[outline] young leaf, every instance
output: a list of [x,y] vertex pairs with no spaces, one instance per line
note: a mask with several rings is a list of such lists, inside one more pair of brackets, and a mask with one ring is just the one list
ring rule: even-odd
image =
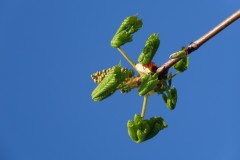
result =
[[151,35],[150,36],[146,42],[145,46],[143,50],[138,59],[138,62],[142,64],[147,64],[151,62],[160,44],[160,40],[158,36],[159,35],[155,33]]
[[121,69],[120,65],[118,65],[113,67],[112,67],[111,71],[107,73],[107,74],[104,78],[94,90],[92,93],[92,99],[95,101],[100,101],[108,97],[114,93],[117,89],[118,86],[127,78],[132,74],[132,72],[124,70]]
[[138,141],[138,138],[136,132],[137,132],[137,128],[134,123],[133,121],[129,120],[127,123],[128,133],[130,137],[133,141]]
[[146,140],[150,139],[157,135],[159,132],[161,130],[168,127],[168,126],[162,117],[152,117],[152,119],[151,117],[149,121],[148,119],[148,122],[150,126],[150,131],[146,137]]
[[186,56],[187,56],[187,52],[185,50],[181,50],[181,51],[176,52],[172,54],[171,54],[169,58],[172,59],[178,58],[182,58]]
[[141,126],[142,127],[138,128],[137,133],[138,140],[137,143],[139,143],[145,141],[147,136],[150,131],[150,127],[147,120],[142,120],[141,122]]
[[179,61],[175,64],[174,64],[173,68],[178,71],[181,72],[183,72],[188,69],[189,59],[190,58],[186,56],[184,57]]
[[[177,101],[177,91],[175,87],[171,88],[168,92],[167,101],[165,101],[168,108],[171,110],[175,109]],[[164,96],[163,98],[165,98]]]
[[[107,69],[103,69],[105,70],[94,72],[96,73],[91,74],[91,77],[95,83],[100,83],[105,77],[112,69],[113,68],[109,68]],[[134,75],[134,70],[130,69],[124,68],[121,67],[121,72],[128,72],[129,76],[129,77],[133,77]]]
[[153,117],[148,120],[143,120],[143,118],[139,115],[135,114],[134,119],[134,121],[129,120],[127,124],[128,129],[128,133],[131,139],[137,143],[140,143],[152,138],[158,134],[161,129],[167,128],[167,125],[163,118],[159,117]]
[[142,22],[141,18],[140,21],[137,16],[128,16],[123,22],[119,28],[111,41],[111,46],[114,48],[118,48],[128,42],[130,42],[132,41],[133,33],[137,32],[142,26]]
[[158,80],[158,74],[153,74],[155,75],[145,75],[143,78],[140,86],[138,92],[140,96],[144,96],[145,95],[154,89],[157,85],[159,81]]

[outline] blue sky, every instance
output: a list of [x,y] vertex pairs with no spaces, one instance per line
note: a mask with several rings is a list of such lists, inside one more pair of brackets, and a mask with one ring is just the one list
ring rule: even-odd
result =
[[96,86],[89,76],[96,71],[116,65],[121,59],[123,67],[131,67],[115,49],[111,48],[110,41],[123,19],[128,16],[137,14],[143,21],[143,27],[134,37],[134,41],[122,47],[135,62],[148,36],[153,33],[158,33],[162,43],[153,61],[160,65],[167,60],[170,54],[200,37],[238,9],[240,5],[239,0],[199,1],[192,1],[188,0],[163,2],[158,0],[146,1],[110,1],[44,0],[40,1],[20,0],[0,0],[0,140],[0,160],[47,160],[112,159],[116,160],[129,159],[136,159],[141,160],[154,158],[167,160],[174,159],[187,159],[200,160],[204,159],[233,160],[240,160],[240,115],[239,99],[240,81],[239,61],[240,57],[239,40],[240,35],[239,31],[240,21],[236,22],[205,44],[190,56],[190,65],[188,71],[178,76],[173,80],[173,84],[178,90],[178,103],[175,111],[169,111],[163,102],[161,97],[156,95],[150,97],[146,114],[147,118],[154,116],[163,116],[169,126],[154,138],[141,144],[137,144],[131,141],[127,133],[126,123],[137,113],[141,113],[142,99],[135,90],[126,95],[118,92],[109,98],[101,102],[95,102],[91,100],[91,92]]

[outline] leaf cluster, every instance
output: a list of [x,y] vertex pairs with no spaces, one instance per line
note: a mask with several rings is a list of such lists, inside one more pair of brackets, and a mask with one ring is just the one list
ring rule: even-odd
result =
[[162,117],[153,117],[147,120],[146,119],[144,120],[140,115],[136,114],[135,114],[133,122],[132,120],[127,121],[128,133],[131,139],[137,143],[140,143],[147,140],[152,138],[156,135],[157,135],[159,131],[165,128],[167,128],[167,124],[166,123]]
[[[176,87],[172,87],[172,79],[178,74],[187,70],[189,63],[189,59],[187,51],[183,48],[179,51],[171,55],[170,59],[178,58],[179,60],[173,67],[177,73],[173,74],[167,71],[162,74],[156,73],[157,68],[156,64],[152,61],[158,49],[160,44],[160,40],[158,34],[154,33],[149,36],[146,42],[144,47],[138,58],[138,63],[133,67],[139,74],[134,77],[134,71],[130,69],[122,68],[120,64],[115,66],[110,69],[99,72],[92,74],[92,77],[95,82],[99,83],[97,87],[93,90],[92,95],[92,99],[95,101],[100,101],[110,96],[117,90],[121,90],[122,93],[127,93],[133,89],[138,87],[138,92],[139,96],[143,96],[145,98],[154,94],[155,93],[161,95],[166,105],[169,110],[174,110],[176,106],[178,97],[177,91]],[[159,117],[153,117],[149,119],[144,119],[145,110],[146,104],[143,104],[143,111],[141,115],[135,114],[134,119],[127,122],[128,132],[131,139],[137,143],[140,143],[152,138],[160,132],[163,129],[167,127],[167,125],[163,118]],[[128,42],[131,42],[133,37],[133,33],[137,32],[142,26],[142,20],[139,20],[137,16],[130,16],[125,19],[119,28],[111,41],[111,47],[118,48]],[[129,62],[128,56],[124,56]]]

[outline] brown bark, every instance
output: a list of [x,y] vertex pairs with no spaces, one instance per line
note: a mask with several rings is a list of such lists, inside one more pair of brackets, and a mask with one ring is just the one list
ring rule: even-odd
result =
[[[240,9],[234,13],[229,17],[223,21],[218,25],[207,33],[192,43],[185,49],[187,52],[189,54],[196,50],[206,42],[210,39],[216,35],[221,31],[234,22],[238,19],[240,18]],[[174,58],[176,59],[171,59],[158,68],[156,72],[160,74],[165,72],[181,59],[182,58]]]

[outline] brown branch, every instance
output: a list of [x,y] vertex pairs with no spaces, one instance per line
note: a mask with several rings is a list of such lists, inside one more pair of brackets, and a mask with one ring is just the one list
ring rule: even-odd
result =
[[[240,10],[237,11],[229,17],[223,21],[218,25],[203,36],[199,38],[199,39],[192,43],[185,49],[187,52],[189,54],[196,50],[206,42],[217,34],[228,26],[235,21],[240,18]],[[166,71],[170,68],[176,63],[180,60],[182,59],[180,58],[174,58],[176,59],[171,59],[165,63],[160,67],[158,68],[156,72],[160,74],[162,73],[166,73]]]

